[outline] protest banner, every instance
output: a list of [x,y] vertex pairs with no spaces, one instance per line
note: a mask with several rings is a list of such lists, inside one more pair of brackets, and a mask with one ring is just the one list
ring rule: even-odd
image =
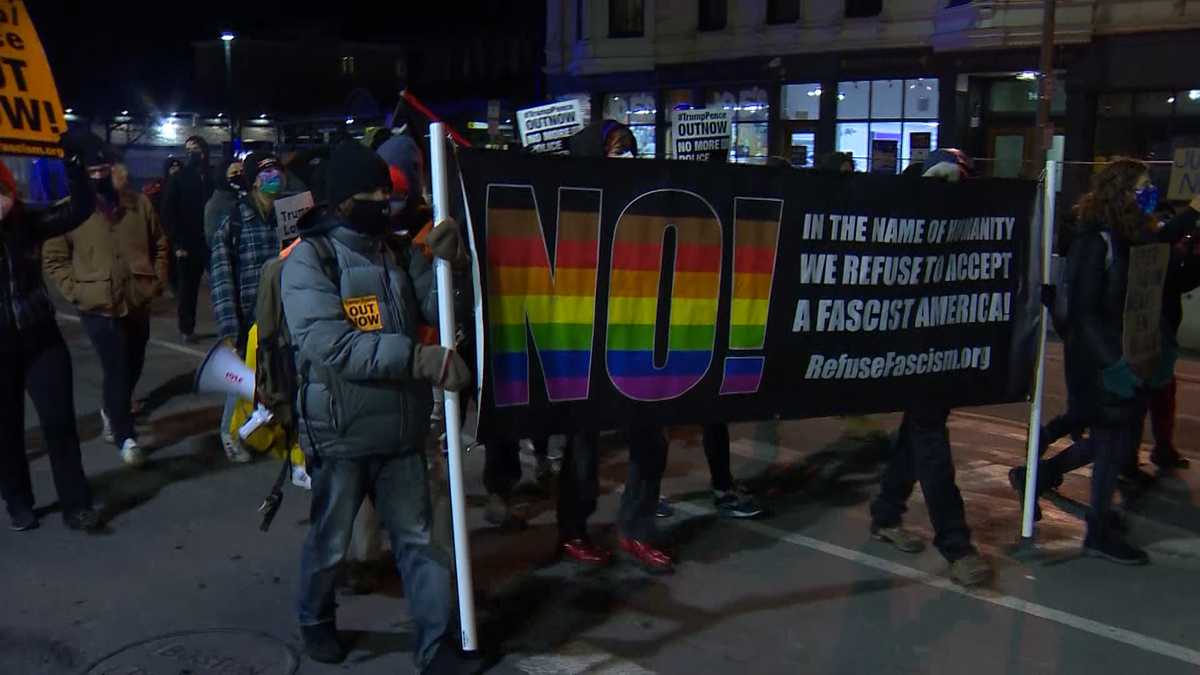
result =
[[1157,369],[1162,343],[1161,324],[1163,289],[1170,253],[1170,246],[1166,244],[1148,244],[1131,248],[1129,254],[1128,280],[1123,316],[1122,353],[1134,372],[1143,379],[1151,377]]
[[50,67],[41,42],[22,0],[8,0],[0,3],[0,42],[3,48],[3,55],[0,59],[0,154],[63,157],[63,152],[58,143],[60,135],[67,130],[65,116]]
[[1200,148],[1179,148],[1175,150],[1174,159],[1169,180],[1168,199],[1174,201],[1185,201],[1190,200],[1200,192]]
[[731,128],[732,120],[732,111],[724,108],[707,108],[696,110],[676,110],[671,112],[671,124],[674,158],[680,160],[705,161],[726,161],[732,142]]
[[533,153],[546,154],[564,154],[567,150],[565,141],[584,127],[581,102],[576,99],[565,101],[517,111],[517,123],[522,145]]
[[1040,320],[1040,239],[1032,233],[1037,185],[1029,180],[978,180],[955,185],[864,174],[825,175],[716,164],[513,157],[462,151],[459,157],[481,299],[481,433],[520,436],[646,423],[659,425],[873,413],[900,409],[914,401],[951,407],[1023,400],[1029,392]]
[[274,203],[279,240],[283,242],[299,237],[298,222],[302,216],[314,206],[314,200],[311,192],[307,191],[278,199]]

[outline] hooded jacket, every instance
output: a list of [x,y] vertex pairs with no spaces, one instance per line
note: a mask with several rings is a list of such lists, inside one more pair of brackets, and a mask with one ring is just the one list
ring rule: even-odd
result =
[[606,143],[608,136],[620,130],[628,130],[627,126],[612,120],[603,120],[589,124],[568,139],[567,144],[569,155],[575,158],[601,158],[606,157]]
[[[83,168],[69,168],[66,174],[69,181],[70,197],[44,209],[33,209],[18,201],[14,205],[13,210],[0,221],[0,298],[0,344],[11,344],[20,332],[29,331],[54,320],[55,311],[43,280],[41,250],[43,241],[69,233],[87,220],[94,211],[94,196]],[[15,195],[16,185],[11,172],[0,162],[0,182]]]
[[186,250],[189,255],[205,255],[209,249],[204,232],[204,222],[205,208],[214,191],[215,183],[211,168],[208,164],[208,150],[206,145],[202,144],[204,154],[201,162],[198,166],[190,162],[185,163],[182,169],[167,180],[162,199],[161,216],[174,248]]
[[[1102,381],[1103,370],[1123,359],[1122,336],[1131,242],[1112,236],[1110,245],[1101,234],[1107,224],[1083,223],[1068,252],[1068,267],[1071,272],[1068,326],[1064,349],[1066,375],[1071,394],[1083,417],[1101,422],[1114,422],[1124,418],[1130,407],[1105,390]],[[1132,244],[1153,243],[1174,243],[1195,228],[1200,213],[1188,208],[1161,229]],[[1173,339],[1173,333],[1164,325],[1164,339]]]
[[[421,321],[437,324],[437,294],[430,263],[423,256],[387,253],[382,239],[367,237],[349,228],[339,215],[326,211],[313,218],[315,226],[304,225],[301,239],[284,262],[281,281],[284,314],[296,353],[296,367],[301,381],[295,408],[300,415],[299,438],[307,454],[341,458],[421,452],[432,409],[431,383],[412,378],[413,361]],[[335,284],[323,267],[315,247],[304,240],[317,234],[327,237],[336,256],[340,277]]]

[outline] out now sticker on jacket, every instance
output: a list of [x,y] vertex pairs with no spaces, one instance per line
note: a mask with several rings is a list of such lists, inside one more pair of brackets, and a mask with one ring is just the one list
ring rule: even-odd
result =
[[356,328],[362,331],[379,331],[383,329],[379,303],[377,296],[370,295],[344,299],[343,304],[346,315]]

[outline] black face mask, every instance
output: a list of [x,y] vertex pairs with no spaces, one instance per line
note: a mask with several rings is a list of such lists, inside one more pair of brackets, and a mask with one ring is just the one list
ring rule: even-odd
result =
[[388,200],[365,200],[356,198],[352,200],[352,206],[347,219],[350,228],[361,234],[372,237],[378,237],[387,233],[390,229],[391,220],[390,215],[390,206]]
[[111,175],[108,177],[90,179],[93,188],[96,193],[107,198],[111,201],[115,198],[116,191],[112,181]]
[[200,166],[203,162],[203,153],[200,151],[193,151],[188,153],[188,165],[194,167]]

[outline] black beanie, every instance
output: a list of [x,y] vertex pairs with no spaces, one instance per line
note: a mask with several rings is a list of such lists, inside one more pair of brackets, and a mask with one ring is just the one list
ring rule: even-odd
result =
[[329,160],[324,165],[326,189],[329,206],[335,208],[357,193],[371,192],[379,188],[390,189],[391,181],[387,164],[372,149],[357,143],[340,143],[332,152]]
[[262,171],[269,168],[281,169],[275,156],[269,153],[255,151],[248,154],[243,161],[243,174],[248,187],[253,188],[258,175]]

